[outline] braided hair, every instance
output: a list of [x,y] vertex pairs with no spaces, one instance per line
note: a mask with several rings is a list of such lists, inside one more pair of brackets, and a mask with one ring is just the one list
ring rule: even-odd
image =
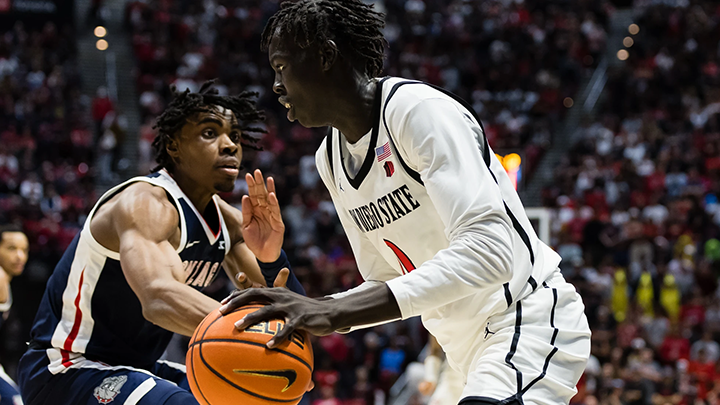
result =
[[371,77],[379,76],[382,70],[385,40],[381,31],[384,26],[384,14],[374,11],[373,5],[368,5],[359,0],[302,0],[297,2],[285,1],[278,12],[270,18],[262,34],[261,44],[263,51],[267,50],[274,35],[290,35],[300,48],[306,49],[315,43],[323,43],[329,39],[336,42],[341,52],[352,61],[362,67],[364,73]]
[[155,160],[159,164],[150,171],[156,172],[164,168],[172,170],[174,163],[166,148],[169,143],[178,133],[186,123],[188,118],[199,112],[210,112],[217,106],[231,110],[239,122],[241,130],[241,146],[255,150],[262,150],[257,144],[260,136],[251,136],[250,133],[260,134],[267,132],[263,129],[252,125],[264,120],[264,113],[256,109],[254,99],[259,93],[246,91],[234,96],[220,96],[217,89],[213,88],[214,80],[204,82],[198,93],[192,93],[188,88],[183,92],[178,92],[173,88],[174,97],[162,114],[158,117],[153,128],[158,128],[158,133],[153,141],[152,146],[155,152]]

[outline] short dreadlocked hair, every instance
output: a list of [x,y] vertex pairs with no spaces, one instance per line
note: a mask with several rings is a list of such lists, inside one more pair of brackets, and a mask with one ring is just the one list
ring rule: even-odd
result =
[[168,144],[178,133],[186,123],[188,118],[197,113],[212,111],[216,106],[231,110],[237,119],[241,129],[241,146],[255,150],[262,150],[258,146],[259,136],[251,136],[250,133],[261,134],[266,132],[263,128],[252,126],[264,120],[264,113],[256,109],[254,98],[258,96],[258,93],[246,91],[234,96],[220,96],[217,89],[213,88],[214,80],[204,82],[198,93],[194,93],[187,89],[183,92],[178,92],[173,88],[174,97],[162,114],[158,117],[153,128],[158,128],[158,133],[152,143],[155,153],[155,159],[158,164],[151,172],[156,172],[164,168],[172,171],[174,163],[166,148]]
[[323,43],[329,39],[336,42],[341,52],[352,61],[362,66],[364,73],[371,77],[379,76],[382,70],[385,40],[381,31],[384,26],[384,14],[374,11],[373,5],[368,5],[359,0],[302,0],[297,2],[288,1],[281,3],[281,9],[270,18],[262,34],[261,44],[263,51],[267,50],[274,35],[291,35],[299,48],[306,49],[316,42]]

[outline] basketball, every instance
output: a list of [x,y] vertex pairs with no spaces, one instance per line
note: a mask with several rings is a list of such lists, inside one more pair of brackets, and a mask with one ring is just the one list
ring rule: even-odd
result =
[[213,311],[201,323],[192,336],[186,357],[187,375],[192,392],[197,400],[204,405],[236,405],[297,404],[302,398],[311,380],[313,368],[313,350],[305,331],[295,331],[283,344],[272,349],[266,348],[266,342],[284,327],[284,320],[272,320],[256,324],[241,332],[234,328],[234,324],[248,314],[260,309],[263,305],[251,304],[240,308],[223,317],[218,310]]

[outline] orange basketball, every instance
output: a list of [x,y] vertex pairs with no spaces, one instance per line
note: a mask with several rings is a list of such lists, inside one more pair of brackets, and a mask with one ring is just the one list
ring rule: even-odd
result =
[[296,404],[301,400],[311,380],[313,368],[313,351],[307,334],[303,331],[295,331],[288,340],[273,349],[268,349],[265,345],[284,325],[284,320],[273,320],[256,324],[241,332],[235,329],[234,324],[248,314],[262,308],[258,303],[242,307],[224,317],[216,310],[209,314],[196,329],[190,343],[186,358],[187,375],[192,392],[197,400],[204,405],[242,405]]

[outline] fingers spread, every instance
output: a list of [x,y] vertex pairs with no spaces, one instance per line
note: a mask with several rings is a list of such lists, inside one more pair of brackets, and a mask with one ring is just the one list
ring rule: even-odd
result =
[[275,279],[273,283],[273,287],[286,287],[287,281],[289,277],[290,273],[289,269],[285,268],[283,268],[278,274]]
[[235,277],[242,288],[245,289],[252,287],[253,282],[250,279],[245,273],[241,272]]
[[268,341],[267,346],[269,348],[273,348],[281,344],[290,337],[295,330],[296,324],[295,320],[288,320],[286,317],[286,322],[284,327],[272,338]]
[[278,312],[276,308],[272,304],[264,307],[246,315],[240,320],[235,323],[235,327],[239,330],[243,330],[250,326],[266,320],[275,319],[279,317],[277,314]]
[[241,291],[239,290],[234,290],[228,297],[224,298],[221,302],[221,304],[225,304],[235,297]]
[[224,316],[236,309],[243,306],[254,302],[257,303],[269,303],[274,302],[270,296],[272,293],[270,289],[250,288],[234,293],[234,296],[227,303],[220,307],[220,311]]

